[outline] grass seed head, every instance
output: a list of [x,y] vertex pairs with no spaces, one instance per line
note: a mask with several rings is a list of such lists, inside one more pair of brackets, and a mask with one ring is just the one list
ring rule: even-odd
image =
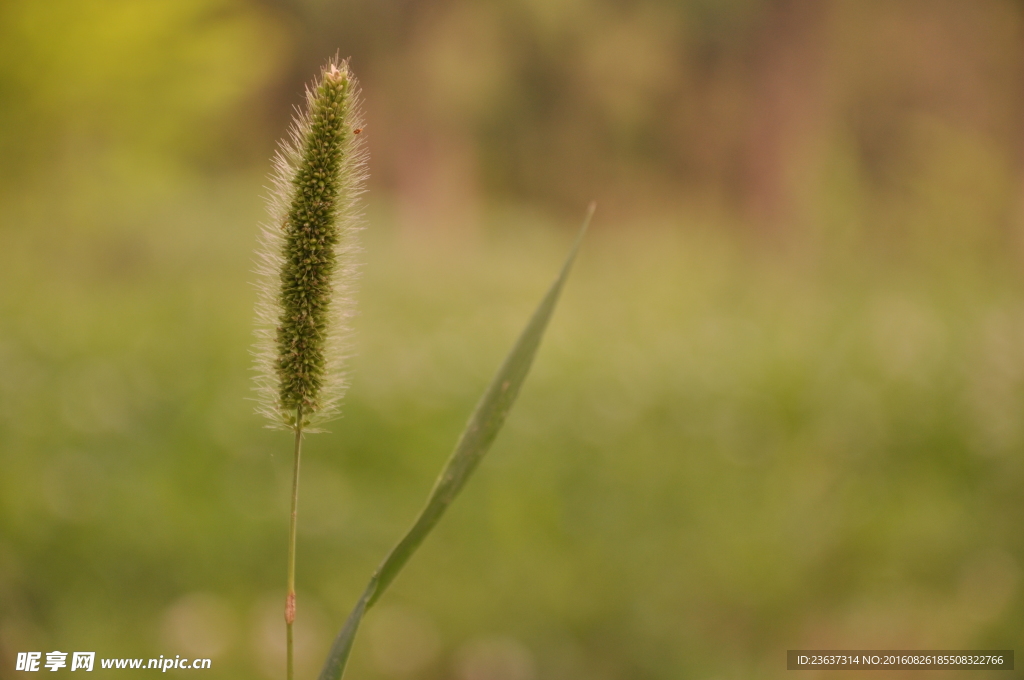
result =
[[271,427],[298,428],[297,413],[302,412],[302,426],[316,425],[335,415],[346,385],[344,366],[355,275],[356,235],[360,226],[358,203],[365,179],[365,153],[355,129],[360,129],[358,85],[346,62],[333,59],[323,69],[319,78],[307,88],[305,109],[298,113],[287,138],[281,145],[274,162],[273,189],[269,201],[270,223],[263,226],[258,262],[259,288],[256,336],[258,410],[269,418]]

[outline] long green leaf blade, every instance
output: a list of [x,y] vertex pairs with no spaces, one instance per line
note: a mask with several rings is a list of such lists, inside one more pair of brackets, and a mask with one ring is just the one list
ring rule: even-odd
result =
[[528,372],[596,206],[591,203],[582,227],[560,272],[479,401],[444,469],[436,482],[424,508],[409,531],[395,546],[379,566],[331,647],[318,680],[341,680],[362,616],[381,596],[451,504],[492,444],[512,407]]

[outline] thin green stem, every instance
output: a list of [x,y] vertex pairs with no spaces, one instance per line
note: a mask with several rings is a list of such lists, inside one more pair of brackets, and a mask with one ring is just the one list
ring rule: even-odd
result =
[[293,627],[296,610],[295,581],[297,509],[303,418],[302,407],[300,403],[296,411],[294,450],[293,475],[289,537],[287,577],[287,592],[285,612],[286,630],[287,664],[287,680],[294,680],[294,658]]

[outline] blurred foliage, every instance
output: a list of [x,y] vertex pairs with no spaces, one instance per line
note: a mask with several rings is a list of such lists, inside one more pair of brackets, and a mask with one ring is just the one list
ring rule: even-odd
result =
[[227,114],[234,114],[229,127],[239,127],[240,103],[273,74],[286,39],[283,29],[239,1],[163,0],[142,3],[129,0],[62,1],[38,3],[27,0],[11,0],[0,7],[0,30],[4,37],[0,51],[0,117],[4,175],[23,175],[30,170],[52,171],[52,165],[78,155],[86,162],[107,154],[191,156],[207,145],[218,143],[225,130]]
[[782,677],[786,648],[1021,648],[1024,617],[1020,519],[1024,514],[1024,289],[1021,278],[1023,6],[1015,2],[796,0],[439,3],[240,0],[0,2],[0,542],[0,678],[11,677],[17,651],[94,650],[101,656],[212,655],[211,679],[282,675],[288,436],[263,430],[248,403],[252,257],[270,154],[305,83],[329,54],[351,55],[365,86],[373,184],[353,385],[334,433],[310,438],[301,505],[299,651],[310,677],[373,567],[417,511],[473,404],[549,280],[588,199],[599,199],[598,218],[518,405],[481,472],[370,618],[354,654],[351,677],[489,679]]

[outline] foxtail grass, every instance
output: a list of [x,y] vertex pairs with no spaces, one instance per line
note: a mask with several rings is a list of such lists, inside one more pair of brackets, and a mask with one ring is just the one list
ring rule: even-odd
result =
[[[269,202],[270,222],[262,230],[258,269],[260,275],[256,347],[258,411],[268,418],[268,426],[294,432],[293,466],[285,612],[288,680],[294,679],[294,650],[296,533],[302,437],[336,414],[346,386],[344,367],[346,337],[353,308],[352,293],[359,224],[358,203],[365,177],[365,153],[360,145],[359,89],[347,63],[334,59],[325,66],[317,80],[307,89],[306,106],[297,117],[275,159],[274,188]],[[341,680],[362,616],[383,594],[447,510],[491,446],[512,407],[534,359],[594,209],[592,204],[576,241],[559,274],[478,403],[418,518],[377,568],[333,644],[321,672],[319,680]]]
[[360,144],[359,87],[347,63],[334,58],[322,70],[319,78],[306,89],[306,107],[297,114],[288,137],[281,145],[274,161],[273,188],[268,202],[270,221],[262,228],[258,261],[259,297],[257,305],[256,382],[259,412],[266,416],[269,427],[293,430],[294,442],[285,611],[288,680],[294,677],[294,650],[296,533],[302,436],[337,414],[347,384],[344,365],[353,300],[357,235],[360,225],[358,202],[365,178],[365,153]]

